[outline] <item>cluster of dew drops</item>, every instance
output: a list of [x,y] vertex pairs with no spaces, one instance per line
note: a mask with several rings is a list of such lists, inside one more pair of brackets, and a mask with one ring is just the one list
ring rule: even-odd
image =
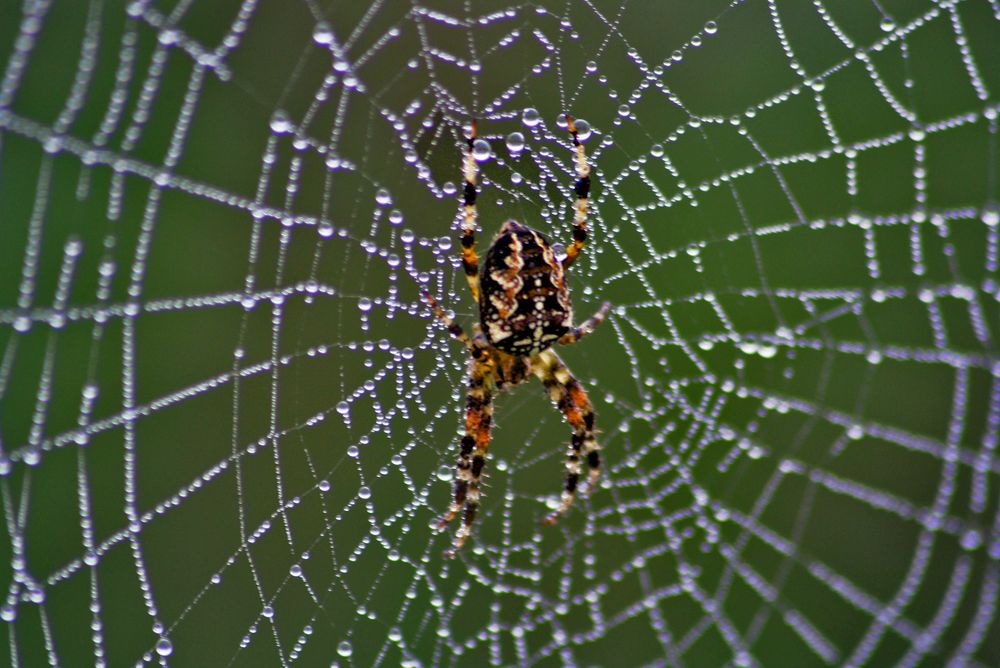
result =
[[[517,156],[523,151],[526,145],[525,135],[519,131],[513,131],[505,137],[505,145],[512,156]],[[487,140],[478,137],[473,143],[472,150],[473,158],[478,162],[484,162],[490,159],[492,152],[491,146]],[[536,128],[542,121],[541,115],[536,108],[525,108],[521,115],[521,121],[527,128]],[[575,124],[579,141],[586,141],[592,133],[590,125],[586,120],[576,119]],[[566,115],[560,115],[556,124],[563,128],[567,126]],[[466,137],[472,128],[466,127]]]

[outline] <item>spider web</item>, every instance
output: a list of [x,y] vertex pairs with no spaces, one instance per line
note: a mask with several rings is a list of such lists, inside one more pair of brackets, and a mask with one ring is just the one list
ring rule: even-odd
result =
[[[0,6],[0,412],[4,665],[432,665],[445,664],[824,665],[996,665],[1000,660],[997,608],[1000,559],[1000,411],[997,94],[1000,89],[1000,5],[994,0],[640,2],[347,2],[27,1]],[[457,258],[461,126],[476,116],[493,153],[482,165],[480,248],[505,219],[517,217],[563,243],[571,239],[573,162],[562,113],[587,119],[594,178],[590,244],[569,275],[579,320],[607,299],[615,306],[605,324],[578,345],[559,351],[593,397],[607,464],[602,482],[553,528],[538,523],[558,500],[568,428],[534,382],[499,399],[484,503],[471,540],[454,561],[441,558],[452,537],[429,526],[447,506],[464,398],[465,355],[419,299],[425,285],[468,327],[475,316]]]

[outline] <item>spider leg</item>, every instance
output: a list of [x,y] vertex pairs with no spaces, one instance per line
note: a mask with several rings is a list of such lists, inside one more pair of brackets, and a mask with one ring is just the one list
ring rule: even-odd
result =
[[600,308],[595,314],[578,326],[574,327],[568,332],[558,339],[558,343],[566,345],[574,343],[593,331],[605,318],[610,306],[610,302],[604,302]]
[[578,136],[575,121],[572,117],[567,115],[567,126],[572,138],[576,154],[576,169],[577,179],[574,185],[576,196],[574,220],[573,241],[567,250],[567,254],[563,262],[563,267],[568,267],[577,259],[585,244],[587,237],[587,220],[590,184],[590,168],[584,147]]
[[463,172],[464,182],[463,197],[464,217],[461,238],[463,266],[467,281],[474,300],[479,304],[480,290],[478,267],[478,258],[475,248],[475,236],[477,220],[477,210],[476,206],[478,169],[476,161],[473,155],[473,146],[477,136],[477,124],[476,119],[471,120],[466,152],[463,163]]
[[435,298],[428,292],[422,289],[421,292],[424,299],[429,305],[436,316],[444,323],[450,334],[462,343],[469,350],[473,357],[478,359],[486,348],[485,337],[477,328],[474,336],[470,338],[458,324],[446,314]]
[[581,471],[581,460],[585,458],[589,469],[588,490],[593,489],[600,473],[600,447],[596,440],[594,432],[594,411],[586,391],[554,351],[549,349],[536,356],[533,370],[543,383],[550,397],[564,415],[574,431],[567,452],[565,466],[566,471],[565,484],[559,507],[542,521],[546,524],[553,524],[569,509],[575,498]]
[[491,368],[474,358],[471,363],[467,399],[465,433],[461,441],[459,457],[457,461],[453,500],[447,512],[437,524],[441,530],[462,511],[464,520],[456,533],[452,547],[445,552],[446,557],[453,557],[468,539],[480,502],[480,481],[491,437],[492,413]]

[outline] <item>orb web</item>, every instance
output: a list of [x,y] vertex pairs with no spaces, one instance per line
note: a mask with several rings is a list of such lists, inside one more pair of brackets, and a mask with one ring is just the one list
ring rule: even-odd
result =
[[[1000,550],[997,441],[1000,406],[997,137],[1000,7],[992,0],[851,3],[766,1],[526,3],[286,3],[244,0],[208,11],[200,4],[23,2],[0,27],[0,472],[3,655],[8,665],[268,665],[611,664],[628,645],[635,665],[995,665],[1000,658],[996,612]],[[578,118],[593,170],[589,244],[568,275],[578,315],[612,303],[609,319],[582,343],[561,353],[593,397],[606,461],[604,478],[555,528],[538,522],[558,503],[568,428],[535,383],[499,398],[484,501],[473,536],[455,560],[442,559],[452,537],[431,527],[447,506],[463,406],[466,358],[419,297],[427,288],[469,328],[477,316],[462,275],[458,242],[463,126],[478,118],[480,248],[508,217],[533,225],[564,249],[571,240],[574,167],[564,113]]]

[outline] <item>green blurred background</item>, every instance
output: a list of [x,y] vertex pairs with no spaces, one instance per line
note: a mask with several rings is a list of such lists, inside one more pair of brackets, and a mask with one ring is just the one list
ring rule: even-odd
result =
[[[997,425],[1000,420],[997,258],[997,96],[1000,85],[1000,23],[990,2],[625,1],[494,6],[490,3],[162,2],[0,0],[0,493],[6,529],[0,539],[4,665],[514,665],[997,665],[1000,661]],[[572,156],[557,118],[567,112],[590,121],[595,186],[591,241],[570,279],[579,320],[610,299],[616,310],[598,332],[560,353],[592,393],[606,453],[606,481],[553,529],[537,524],[559,491],[566,426],[534,382],[498,400],[487,497],[473,539],[456,561],[441,559],[451,537],[428,526],[447,506],[466,359],[419,301],[422,281],[469,327],[476,316],[455,259],[461,126],[474,115],[495,153],[482,167],[480,252],[505,218],[522,219],[556,240],[570,240]],[[527,149],[515,156],[504,145],[512,131],[525,134]],[[541,125],[523,124],[526,108],[540,111]]]

